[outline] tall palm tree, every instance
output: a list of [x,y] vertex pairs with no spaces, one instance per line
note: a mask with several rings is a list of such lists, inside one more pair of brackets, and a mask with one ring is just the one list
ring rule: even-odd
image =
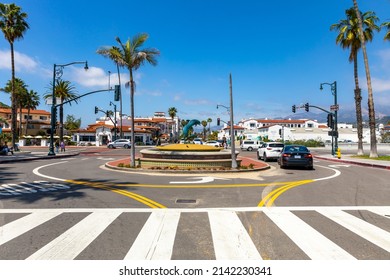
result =
[[[56,80],[55,91],[55,97],[60,99],[59,113],[60,123],[60,142],[64,141],[63,140],[63,130],[64,118],[63,107],[62,103],[69,100],[76,98],[78,96],[74,86],[68,81],[60,80]],[[52,96],[52,87],[53,85],[51,83],[48,93],[43,97],[46,99],[50,99]],[[56,116],[51,116],[52,118]],[[74,101],[77,103],[77,100]]]
[[15,69],[14,48],[14,44],[15,40],[22,39],[24,34],[29,27],[28,23],[26,22],[27,14],[21,11],[21,8],[12,3],[13,4],[6,4],[0,3],[0,28],[4,34],[5,38],[10,44],[11,56],[11,68],[12,74],[11,79],[12,83],[11,106],[11,117],[12,137],[11,141],[14,148],[17,136],[17,102],[16,98],[14,80],[15,82]]
[[385,35],[384,40],[386,40],[390,41],[390,22],[385,22],[383,23],[382,23],[381,27],[383,27],[387,28],[387,33]]
[[[344,49],[350,49],[349,61],[354,63],[354,72],[355,88],[354,93],[356,114],[358,141],[358,155],[363,155],[363,124],[361,102],[362,98],[361,94],[361,90],[359,86],[358,71],[358,53],[362,46],[362,43],[359,36],[359,24],[355,9],[353,7],[345,11],[346,19],[340,20],[338,23],[331,25],[330,29],[335,30],[339,32],[336,38],[336,44],[338,44]],[[374,23],[380,19],[378,19],[374,12],[367,12],[362,14],[363,22],[363,33],[366,41],[372,41],[374,31],[379,31],[379,27]]]
[[154,66],[158,64],[156,58],[160,53],[157,49],[153,48],[147,48],[141,49],[143,45],[149,36],[145,33],[135,35],[132,39],[129,39],[123,44],[119,37],[116,38],[117,43],[119,44],[119,48],[114,49],[112,48],[102,48],[97,51],[100,54],[111,59],[121,67],[127,68],[129,72],[130,78],[130,86],[131,130],[131,139],[132,143],[131,148],[131,159],[130,163],[131,167],[135,167],[135,139],[134,135],[135,131],[134,124],[134,101],[135,85],[133,77],[133,72],[140,68],[146,62]]
[[206,120],[202,120],[201,123],[203,127],[203,140],[206,140],[206,129],[208,122]]
[[[172,123],[177,114],[177,109],[175,107],[171,107],[169,108],[168,109],[168,115],[171,117],[172,121]],[[176,131],[175,132],[174,138],[177,138]],[[173,129],[173,123],[172,125],[172,131]]]
[[37,92],[31,90],[26,93],[23,106],[27,109],[27,115],[25,131],[25,135],[28,135],[28,124],[30,116],[30,111],[33,110],[34,110],[39,106],[40,102],[40,98]]
[[[121,51],[118,47],[114,46],[110,47],[102,47],[97,50],[97,53],[105,56],[114,61],[115,64],[117,68],[119,86],[121,89],[121,81],[119,67],[119,63],[116,58],[121,56]],[[122,119],[122,94],[121,92],[119,97],[120,105],[120,113],[119,111],[120,117],[120,138],[123,138]]]
[[211,135],[211,132],[210,125],[212,121],[212,120],[213,119],[209,118],[208,117],[207,122],[209,126],[209,135]]
[[361,41],[364,60],[366,74],[368,93],[368,106],[369,116],[370,138],[370,158],[378,158],[377,147],[376,131],[374,101],[372,86],[368,59],[366,47],[366,42],[363,30],[363,22],[361,14],[358,7],[357,1],[353,0],[354,6],[358,20],[359,26],[358,30],[360,39]]

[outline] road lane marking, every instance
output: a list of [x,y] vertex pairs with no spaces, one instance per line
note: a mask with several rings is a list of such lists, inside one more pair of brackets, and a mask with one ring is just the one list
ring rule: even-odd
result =
[[[48,210],[44,212],[34,212],[26,216],[20,218],[3,226],[0,227],[0,245],[1,245],[18,236],[55,217],[62,213],[58,211],[52,211]],[[33,211],[27,211],[28,213]]]
[[67,181],[64,179],[63,179],[46,175],[42,174],[39,170],[46,167],[55,165],[69,162],[67,161],[60,161],[62,162],[58,162],[45,165],[36,168],[32,171],[35,175],[46,178],[53,180],[63,181]]
[[321,214],[348,229],[358,235],[364,238],[374,244],[390,252],[390,233],[369,223],[343,211],[334,209],[329,209],[325,210],[316,210]]
[[262,260],[261,256],[245,228],[242,224],[236,213],[232,211],[216,211],[209,211],[208,213],[210,224],[216,259],[219,260]]
[[114,210],[110,212],[100,213],[92,213],[68,230],[27,258],[27,260],[71,260],[75,258],[122,213]]
[[304,180],[300,181],[292,182],[276,189],[272,191],[268,194],[259,202],[258,207],[262,207],[264,206],[271,207],[274,203],[275,200],[282,194],[288,190],[292,188],[313,182],[313,180]]
[[155,212],[150,215],[124,259],[127,260],[169,260],[171,259],[176,232],[180,217],[180,212],[169,212],[163,211],[161,212]]
[[195,181],[172,181],[168,183],[173,184],[196,184],[209,183],[214,181],[215,180],[228,180],[230,179],[214,177],[209,176],[205,176],[203,177],[190,177],[187,179],[195,179]]
[[285,233],[289,236],[289,238],[309,256],[313,260],[351,260],[355,258],[343,249],[314,229],[288,210],[286,211],[277,207],[263,209],[264,213]]

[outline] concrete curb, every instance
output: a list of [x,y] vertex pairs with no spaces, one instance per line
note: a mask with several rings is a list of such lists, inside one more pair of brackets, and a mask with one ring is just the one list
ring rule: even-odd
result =
[[239,173],[250,172],[261,171],[270,169],[270,166],[268,165],[264,167],[260,168],[247,169],[233,170],[177,170],[171,169],[173,170],[166,169],[162,170],[154,169],[148,169],[136,168],[134,169],[125,167],[121,167],[110,165],[110,161],[104,165],[106,167],[110,169],[124,171],[130,173],[153,173],[174,174],[191,174],[212,173],[220,173],[224,174],[229,173]]
[[41,160],[57,158],[64,158],[76,156],[80,154],[81,153],[70,153],[68,154],[52,156],[41,156],[26,158],[13,158],[9,160],[5,159],[5,160],[0,159],[0,164],[7,163],[22,162],[26,161]]
[[335,162],[339,162],[351,164],[362,166],[370,167],[374,168],[378,168],[388,170],[390,170],[390,166],[383,165],[374,163],[363,162],[357,161],[340,159],[317,156],[314,156],[314,158],[330,161]]

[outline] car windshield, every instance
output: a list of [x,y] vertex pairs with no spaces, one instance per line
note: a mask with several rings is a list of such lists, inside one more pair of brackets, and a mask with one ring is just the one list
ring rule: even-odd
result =
[[309,152],[309,150],[304,146],[287,146],[285,150],[287,152]]
[[278,148],[283,148],[284,146],[284,144],[276,143],[272,144],[269,144],[269,147]]

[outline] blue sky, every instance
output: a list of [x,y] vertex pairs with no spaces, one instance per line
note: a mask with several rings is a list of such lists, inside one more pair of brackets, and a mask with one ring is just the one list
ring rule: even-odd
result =
[[[113,2],[96,0],[92,1],[66,0],[14,0],[29,16],[27,20],[30,26],[23,39],[15,43],[17,75],[42,96],[46,93],[53,74],[53,65],[87,60],[90,68],[86,73],[81,64],[65,67],[63,78],[72,82],[80,94],[108,87],[108,70],[112,73],[110,79],[112,85],[117,82],[116,68],[111,61],[95,53],[99,47],[116,45],[115,36],[124,41],[138,33],[146,32],[150,36],[144,47],[158,48],[161,53],[156,67],[145,65],[136,72],[135,116],[149,117],[156,111],[167,112],[169,107],[177,107],[179,118],[204,120],[211,117],[214,125],[218,117],[224,120],[229,118],[225,109],[215,109],[218,103],[229,107],[229,74],[232,73],[233,85],[234,115],[235,122],[245,118],[273,118],[291,115],[291,105],[308,103],[328,109],[334,100],[329,87],[319,90],[320,83],[337,81],[340,111],[354,110],[353,87],[353,65],[348,62],[348,52],[335,44],[336,33],[329,26],[345,17],[345,10],[353,6],[353,0],[301,1],[223,0],[155,0],[143,1],[121,0]],[[384,31],[380,31],[367,47],[374,90],[375,107],[377,114],[390,114],[390,42],[383,41]],[[82,119],[82,127],[95,122],[94,107],[112,110],[113,92],[102,92],[84,98],[77,104],[65,107],[65,113]],[[390,0],[358,0],[360,11],[375,11],[381,22],[390,21]],[[11,78],[9,45],[2,35],[0,41],[0,88]],[[363,108],[367,108],[366,80],[362,55],[359,55],[360,83],[363,90]],[[123,87],[123,114],[130,114],[129,90]],[[128,70],[121,69],[122,81],[129,81]],[[10,104],[8,95],[0,93],[0,101]],[[39,109],[51,110],[42,100]]]

